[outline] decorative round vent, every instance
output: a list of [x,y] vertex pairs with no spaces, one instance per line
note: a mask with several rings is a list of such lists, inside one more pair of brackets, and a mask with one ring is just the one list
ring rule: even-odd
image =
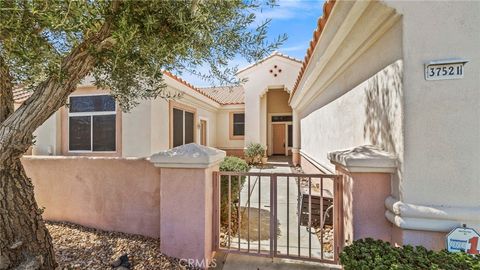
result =
[[281,70],[277,65],[274,65],[272,69],[269,70],[270,73],[275,77],[277,77],[279,74],[280,73],[282,72],[282,68]]

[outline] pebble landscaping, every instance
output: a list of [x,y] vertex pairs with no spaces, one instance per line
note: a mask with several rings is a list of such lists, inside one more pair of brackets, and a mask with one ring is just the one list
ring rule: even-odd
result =
[[103,269],[112,269],[111,263],[123,255],[128,253],[128,260],[132,266],[128,268],[117,267],[116,269],[154,270],[161,269],[190,269],[178,263],[180,262],[176,259],[165,256],[160,253],[160,240],[158,239],[115,232],[108,232],[84,227],[68,223],[47,222],[46,225],[52,237],[57,261],[59,265],[56,270],[77,269],[87,269],[92,270]]

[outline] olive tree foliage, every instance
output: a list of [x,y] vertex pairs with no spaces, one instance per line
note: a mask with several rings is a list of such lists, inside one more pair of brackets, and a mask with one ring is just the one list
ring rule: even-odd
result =
[[[168,92],[162,78],[164,70],[175,72],[191,72],[209,80],[215,80],[228,84],[235,83],[234,74],[236,70],[228,68],[228,61],[239,55],[251,62],[263,57],[284,41],[285,37],[281,36],[271,42],[266,41],[267,23],[251,28],[255,18],[255,12],[264,7],[266,3],[244,0],[202,0],[119,1],[91,0],[69,1],[37,0],[0,0],[0,269],[54,269],[56,265],[50,236],[43,221],[40,210],[34,199],[33,187],[19,159],[32,144],[34,131],[55,112],[66,104],[68,97],[88,74],[92,76],[97,87],[109,89],[124,111],[130,111],[141,99],[158,98],[173,98],[178,94]],[[21,106],[14,111],[13,91],[17,86],[27,89],[33,93]],[[199,75],[198,68],[206,66],[210,67],[211,73]]]
[[[274,5],[274,2],[208,0],[186,1],[175,0],[147,1],[8,1],[2,0],[0,6],[0,55],[9,67],[15,85],[23,85],[32,89],[48,77],[54,76],[61,80],[66,75],[62,67],[62,60],[75,48],[91,37],[98,34],[102,27],[109,23],[110,32],[102,39],[100,48],[97,44],[88,44],[87,49],[95,58],[95,64],[90,73],[94,76],[96,85],[100,87],[108,87],[126,112],[130,109],[142,98],[167,97],[171,94],[163,91],[165,86],[162,82],[162,71],[167,70],[179,73],[184,72],[191,72],[207,80],[214,80],[233,85],[237,82],[234,77],[235,69],[228,68],[228,62],[239,54],[251,62],[259,59],[265,56],[285,40],[286,36],[281,36],[269,43],[266,39],[268,22],[252,28],[252,24],[255,20],[255,12],[267,5]],[[207,74],[196,72],[200,66],[208,66],[211,71]]]

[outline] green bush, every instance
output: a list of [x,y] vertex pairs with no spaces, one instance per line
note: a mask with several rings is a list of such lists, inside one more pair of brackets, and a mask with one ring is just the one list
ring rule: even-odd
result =
[[[236,221],[238,218],[238,211],[239,193],[245,181],[245,177],[231,176],[230,184],[231,198],[231,217],[232,221]],[[248,172],[249,168],[248,164],[242,159],[235,157],[227,156],[220,164],[220,171],[235,172]],[[224,226],[228,226],[228,176],[221,176],[221,224]],[[232,222],[231,228],[233,233],[236,232],[236,226],[237,222]]]
[[389,243],[368,238],[355,241],[352,245],[345,247],[340,256],[340,261],[345,270],[383,270],[391,269],[406,270],[427,269],[444,270],[442,269],[468,270],[473,269],[480,270],[480,256],[474,256],[463,253],[450,253],[445,250],[437,252],[429,250],[421,246],[413,247],[408,245],[403,247],[392,247]]
[[249,167],[245,160],[244,160],[240,158],[231,156],[227,156],[220,164],[220,171],[237,172],[248,172]]
[[261,144],[257,143],[249,143],[244,151],[245,156],[248,160],[249,162],[253,164],[257,164],[261,162],[261,158],[263,157],[265,153],[265,149]]

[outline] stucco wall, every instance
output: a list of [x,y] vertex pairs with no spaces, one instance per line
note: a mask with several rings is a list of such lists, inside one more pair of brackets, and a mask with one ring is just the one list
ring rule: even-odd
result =
[[151,101],[151,105],[150,112],[151,112],[150,123],[151,132],[150,139],[150,155],[159,151],[169,149],[169,138],[169,110],[168,101],[164,99],[159,98]]
[[[151,137],[152,131],[152,112],[152,100],[143,100],[139,105],[132,109],[129,113],[125,113],[122,118],[122,126],[125,127],[122,132],[123,152],[123,157],[146,157],[151,155],[151,145],[152,141]],[[154,143],[158,145],[162,139],[157,137],[156,133]],[[168,119],[168,113],[164,118]],[[167,141],[168,143],[168,136]]]
[[244,140],[234,139],[230,139],[230,112],[237,112],[244,111],[243,106],[235,106],[234,108],[228,109],[223,109],[218,111],[216,117],[216,148],[227,150],[232,149],[242,149],[243,151],[244,145]]
[[217,127],[217,115],[216,111],[213,111],[213,110],[200,107],[199,109],[198,107],[198,125],[196,126],[197,130],[197,143],[200,144],[200,137],[201,133],[200,126],[200,120],[206,120],[207,122],[207,146],[216,147],[217,137],[216,131]]
[[401,90],[399,81],[401,77],[401,60],[387,67],[371,78],[357,86],[342,96],[302,118],[301,123],[301,148],[303,152],[327,169],[334,172],[334,166],[327,158],[327,152],[368,144],[381,145],[384,149],[401,154]]
[[336,78],[321,94],[298,110],[301,124],[301,151],[310,157],[323,168],[333,172],[334,167],[327,158],[328,152],[369,144],[379,145],[384,149],[395,153],[399,160],[398,170],[393,179],[392,190],[393,194],[398,195],[399,191],[398,183],[402,173],[403,149],[402,125],[403,121],[402,86],[403,66],[402,59],[402,26],[400,20],[387,31],[370,47],[340,74]]
[[61,145],[60,141],[61,131],[61,116],[59,112],[56,112],[35,131],[33,135],[35,136],[35,142],[32,148],[32,155],[55,155],[61,153]]
[[[170,148],[170,127],[169,123],[170,119],[170,109],[169,102],[161,97],[154,100],[143,101],[129,113],[123,114],[123,131],[124,144],[123,151],[125,157],[144,157]],[[196,134],[195,142],[199,143],[200,129],[199,123],[200,119],[207,120],[207,134],[208,146],[216,146],[216,125],[217,117],[215,108],[188,95],[185,95],[180,98],[174,100],[175,102],[195,109],[197,117],[195,124]]]
[[[398,156],[398,169],[392,179],[392,196],[401,203],[408,203],[415,209],[432,206],[419,212],[412,218],[403,212],[394,214],[387,212],[390,221],[401,228],[414,230],[437,231],[442,233],[408,232],[394,236],[396,242],[400,239],[403,244],[414,243],[434,247],[433,242],[438,243],[439,235],[465,223],[469,226],[478,227],[478,215],[480,204],[479,174],[480,170],[480,93],[478,89],[478,75],[480,71],[480,35],[480,20],[477,15],[480,10],[480,2],[417,2],[387,1],[383,3],[373,2],[337,2],[331,18],[342,17],[344,21],[330,20],[324,30],[326,36],[321,38],[314,54],[312,67],[301,85],[307,85],[291,100],[301,119],[301,149],[319,163],[332,168],[325,155],[329,151],[328,147],[339,149],[366,144],[376,144]],[[424,79],[424,65],[430,61],[457,58],[467,60],[464,79],[428,81]],[[334,37],[330,47],[326,45],[332,31],[338,31],[340,37]],[[437,211],[443,215],[437,219],[430,218],[428,213]],[[329,54],[321,55],[324,44]],[[378,28],[364,26],[376,23]],[[355,5],[350,11],[348,5]],[[472,213],[462,216],[458,213]]]
[[[139,104],[127,113],[123,113],[118,106],[117,115],[117,150],[113,153],[73,153],[68,151],[68,112],[66,108],[62,108],[57,112],[41,126],[36,130],[35,135],[37,136],[36,143],[33,149],[33,155],[48,155],[50,148],[53,155],[112,156],[135,157],[146,157],[163,150],[169,149],[169,135],[170,131],[169,122],[169,118],[170,110],[168,101],[162,98],[158,98],[153,100],[141,100]],[[208,129],[207,133],[208,141],[208,146],[216,147],[217,143],[217,113],[217,108],[192,96],[186,94],[176,101],[196,109],[197,113],[197,122],[195,126],[197,135],[196,142],[199,142],[200,128],[198,124],[200,119],[207,120]],[[92,86],[81,86],[71,95],[108,93],[108,90],[100,90]],[[243,142],[241,146],[243,149]]]
[[[284,87],[291,90],[298,74],[301,64],[293,60],[287,59],[281,56],[273,56],[265,61],[252,67],[249,69],[238,74],[239,78],[249,80],[244,84],[245,92],[245,113],[246,111],[245,143],[256,142],[266,145],[266,115],[263,117],[266,112],[266,101],[261,102],[261,98],[269,88],[280,88]],[[277,70],[282,69],[281,74],[276,71],[271,73],[270,70],[277,66]],[[273,74],[277,74],[276,78]]]
[[160,229],[162,238],[161,247],[162,251],[168,255],[180,258],[194,258],[200,260],[211,260],[213,239],[213,221],[212,217],[214,213],[212,200],[213,196],[212,176],[214,171],[218,171],[219,167],[217,165],[206,169],[172,168],[162,168],[161,173],[161,178],[175,181],[161,181],[161,195],[162,200],[161,211],[161,220],[170,221],[163,223]]
[[289,97],[289,93],[282,89],[272,89],[267,92],[267,112],[270,113],[291,113],[292,111],[291,107],[288,104]]
[[32,178],[35,189],[35,196],[39,207],[45,207],[44,218],[48,220],[73,222],[85,226],[108,230],[158,237],[160,232],[160,169],[156,168],[148,161],[144,159],[135,159],[87,157],[49,157],[37,156],[35,157],[23,157],[22,162],[28,176]]
[[[388,5],[394,7],[403,17],[404,76],[405,136],[405,153],[401,200],[410,203],[429,205],[480,207],[480,128],[480,96],[479,85],[480,63],[480,16],[480,2],[416,2],[386,1]],[[429,61],[450,58],[463,58],[469,60],[465,67],[464,79],[454,80],[425,81],[424,76],[424,64]]]
[[[343,231],[345,243],[350,245],[355,240],[366,238],[368,237],[388,241],[392,241],[392,224],[384,217],[385,209],[383,202],[390,193],[390,179],[391,177],[389,173],[350,173],[344,170],[341,166],[337,166],[336,173],[341,176],[343,188],[342,202],[343,202]],[[374,186],[376,192],[370,193]]]

